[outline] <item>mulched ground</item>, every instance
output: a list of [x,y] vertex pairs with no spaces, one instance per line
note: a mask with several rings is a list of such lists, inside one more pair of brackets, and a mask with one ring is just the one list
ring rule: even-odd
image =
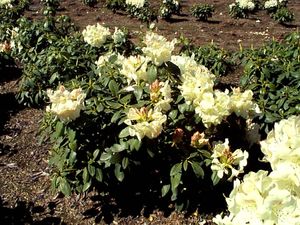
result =
[[[51,190],[49,177],[50,171],[47,161],[50,146],[46,143],[39,144],[38,139],[39,122],[43,115],[43,110],[39,109],[25,108],[17,103],[14,96],[18,89],[19,72],[10,70],[1,74],[0,83],[0,203],[0,225],[17,224],[139,224],[198,224],[201,219],[201,211],[187,214],[158,210],[150,211],[139,208],[133,213],[121,213],[127,209],[120,208],[112,202],[106,206],[104,199],[112,200],[105,196],[100,196],[95,191],[85,196],[73,196],[64,198]],[[215,13],[208,23],[200,22],[190,16],[189,8],[200,1],[194,0],[183,1],[183,15],[174,17],[170,22],[159,20],[157,24],[159,32],[170,38],[177,37],[182,34],[198,45],[206,44],[212,41],[228,50],[235,50],[239,48],[239,42],[245,47],[262,45],[265,41],[274,38],[280,40],[286,34],[300,27],[300,2],[296,0],[291,0],[289,6],[295,14],[295,22],[287,26],[282,26],[271,20],[267,14],[262,11],[248,19],[241,19],[237,20],[230,18],[227,11],[230,1],[206,0],[204,3],[215,4]],[[77,25],[81,27],[98,22],[104,23],[112,27],[117,26],[126,26],[131,32],[137,32],[146,27],[136,20],[120,13],[114,14],[105,8],[105,1],[101,1],[93,8],[86,7],[81,1],[63,0],[61,4],[60,13],[70,15]],[[26,15],[37,20],[40,16],[40,4],[38,0],[34,0]],[[225,78],[226,82],[234,84],[238,82],[239,72]],[[206,213],[205,217],[211,217]]]

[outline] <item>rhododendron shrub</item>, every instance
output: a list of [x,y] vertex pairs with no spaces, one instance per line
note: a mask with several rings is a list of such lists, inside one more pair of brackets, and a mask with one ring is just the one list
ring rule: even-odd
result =
[[[177,40],[170,41],[156,33],[149,31],[142,40],[141,48],[133,54],[124,55],[114,49],[101,47],[103,43],[102,34],[92,33],[88,42],[102,51],[89,72],[78,79],[72,79],[56,90],[48,90],[49,104],[44,122],[55,146],[51,154],[50,163],[54,166],[53,185],[65,194],[69,194],[73,191],[84,192],[99,184],[103,185],[110,189],[111,185],[128,179],[140,180],[139,185],[148,185],[152,187],[150,193],[170,197],[178,208],[182,207],[182,195],[201,194],[202,187],[210,188],[222,181],[226,183],[242,174],[247,164],[249,148],[245,147],[250,145],[246,139],[240,136],[247,133],[244,124],[252,124],[254,117],[260,112],[252,100],[252,92],[236,88],[220,90],[215,87],[215,76],[204,66],[197,63],[192,56],[178,55],[173,53]],[[107,37],[107,41],[122,42],[122,32],[115,28],[114,37]]]

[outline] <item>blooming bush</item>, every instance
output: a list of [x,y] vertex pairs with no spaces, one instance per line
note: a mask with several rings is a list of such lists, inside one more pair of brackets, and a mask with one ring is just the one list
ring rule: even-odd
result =
[[172,14],[180,14],[181,9],[181,5],[179,0],[163,0],[163,1],[159,9],[159,13],[160,17],[167,20],[171,18]]
[[[247,164],[249,142],[240,136],[246,133],[245,124],[251,122],[258,112],[256,104],[251,102],[252,94],[250,90],[244,92],[239,89],[220,90],[215,87],[215,75],[206,67],[197,63],[193,56],[173,55],[173,51],[176,40],[171,41],[153,32],[146,32],[142,47],[127,55],[123,55],[114,48],[108,48],[107,44],[111,42],[115,44],[114,38],[109,37],[102,48],[90,48],[99,51],[98,60],[93,60],[89,72],[80,75],[80,79],[72,78],[62,83],[70,90],[78,90],[85,96],[84,107],[82,101],[76,100],[66,105],[60,102],[66,102],[67,96],[57,101],[48,108],[43,125],[44,131],[50,133],[54,148],[51,152],[50,162],[54,169],[52,180],[53,187],[68,195],[73,191],[84,192],[99,184],[106,186],[109,190],[115,182],[122,182],[127,179],[141,179],[146,185],[150,180],[154,195],[161,192],[161,196],[169,196],[179,210],[188,202],[182,203],[182,196],[194,194],[201,195],[201,188],[195,189],[197,187],[216,185],[222,180],[227,181],[240,176]],[[51,103],[53,99],[54,91],[48,91]],[[114,35],[123,35],[117,28]],[[239,145],[233,144],[239,139]],[[237,132],[241,135],[232,135]]]
[[269,11],[267,12],[272,12],[277,11],[275,10],[281,6],[286,6],[287,2],[287,0],[267,0],[266,2],[265,0],[264,7],[265,9]]
[[293,21],[294,17],[294,15],[292,12],[291,13],[287,7],[288,1],[286,0],[269,0],[265,2],[264,7],[268,12],[272,18],[280,23],[284,23]]
[[249,13],[254,11],[256,8],[257,7],[254,1],[252,0],[236,0],[235,3],[230,4],[229,7],[229,12],[230,16],[234,17],[235,18],[247,18]]

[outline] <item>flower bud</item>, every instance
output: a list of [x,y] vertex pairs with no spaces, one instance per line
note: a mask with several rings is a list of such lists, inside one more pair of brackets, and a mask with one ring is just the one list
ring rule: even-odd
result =
[[205,139],[205,134],[203,132],[201,133],[198,131],[194,133],[191,138],[191,146],[196,147],[194,148],[199,148],[209,144],[209,139]]
[[182,139],[184,135],[184,133],[183,129],[179,128],[176,128],[174,132],[173,133],[173,137],[172,135],[173,141],[173,145],[177,144],[178,143],[182,142]]

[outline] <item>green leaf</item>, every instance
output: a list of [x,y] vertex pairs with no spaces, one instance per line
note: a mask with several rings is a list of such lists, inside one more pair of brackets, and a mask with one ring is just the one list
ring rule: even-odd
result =
[[116,111],[113,115],[111,119],[111,123],[115,123],[120,117],[122,112],[120,109],[120,111]]
[[109,85],[109,90],[111,91],[112,95],[116,96],[119,90],[119,87],[117,83],[113,80],[110,81],[108,87]]
[[193,161],[192,161],[191,165],[195,174],[197,178],[201,177],[202,179],[204,176],[204,172],[201,166],[200,167],[200,163]]
[[115,109],[120,109],[122,106],[123,105],[117,102],[107,101],[106,102],[106,103],[110,108]]
[[90,181],[85,183],[83,186],[82,192],[83,191],[84,192],[88,190],[91,186],[91,182],[92,184],[91,179]]
[[100,168],[96,168],[95,175],[96,180],[100,182],[104,181],[103,180],[103,174],[101,169]]
[[188,160],[185,160],[183,163],[183,167],[184,171],[187,171],[188,165]]
[[169,117],[173,120],[175,120],[178,114],[178,110],[173,110],[169,113]]
[[97,160],[96,159],[98,156],[100,152],[99,148],[98,150],[97,148],[93,153],[93,160]]
[[116,153],[121,152],[127,149],[125,148],[127,147],[124,141],[123,143],[119,144],[115,144],[110,148],[112,152]]
[[73,151],[72,150],[69,156],[69,162],[71,165],[74,164],[74,163],[76,159],[77,153]]
[[181,173],[179,173],[173,176],[171,176],[171,187],[172,191],[176,189],[177,189],[177,188],[179,185],[181,181]]
[[182,163],[178,163],[174,165],[173,166],[170,171],[170,176],[176,176],[174,175],[178,174],[182,172]]
[[74,141],[76,136],[76,132],[74,130],[70,129],[68,129],[68,136],[69,142],[70,142]]
[[64,178],[63,177],[60,181],[59,186],[59,190],[66,196],[70,196],[71,194],[71,189],[70,185],[66,179]]
[[137,100],[140,100],[142,96],[143,92],[143,88],[139,86],[136,86],[134,89],[134,94]]
[[62,135],[64,132],[64,125],[61,121],[57,121],[56,125],[55,134],[54,132],[54,137],[57,138],[61,136],[62,136]]
[[83,170],[83,175],[82,175],[84,183],[85,181],[86,183],[89,179],[89,175],[87,167],[86,166]]
[[163,197],[169,192],[170,188],[170,184],[166,185],[164,185],[161,190],[162,194],[162,198]]
[[111,159],[112,155],[110,153],[104,152],[101,154],[100,160],[103,161],[107,161]]
[[129,129],[131,128],[127,127],[125,128],[120,132],[119,137],[120,138],[124,138],[130,135],[129,133]]
[[217,172],[215,171],[214,170],[211,176],[211,179],[213,183],[214,186],[219,183],[220,179],[217,175]]
[[49,84],[53,84],[56,79],[59,78],[59,74],[56,72],[54,73],[53,73],[49,80]]
[[93,177],[95,176],[95,167],[94,166],[89,164],[88,166],[88,170],[89,174]]
[[121,171],[121,165],[120,164],[116,164],[115,167],[115,168],[114,172],[116,177],[118,181],[122,182],[124,178],[124,173],[125,172]]
[[125,156],[122,160],[122,168],[125,169],[126,169],[129,163],[129,159],[126,157]]
[[128,104],[130,101],[132,97],[132,96],[133,95],[129,94],[120,99],[120,103],[124,104]]
[[136,151],[140,149],[141,145],[141,141],[140,141],[137,139],[132,139],[128,140],[128,145],[129,143],[130,150],[136,150]]
[[70,142],[68,146],[69,146],[69,147],[72,151],[76,151],[77,147],[77,145],[76,141],[71,141],[73,142]]
[[152,65],[148,68],[147,72],[148,78],[148,82],[150,83],[154,82],[157,78],[157,67],[153,65]]

